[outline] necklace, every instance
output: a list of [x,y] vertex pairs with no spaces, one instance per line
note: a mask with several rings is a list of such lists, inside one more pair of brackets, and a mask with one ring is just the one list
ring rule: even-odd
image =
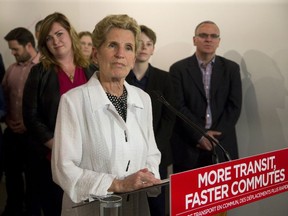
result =
[[66,75],[72,83],[73,83],[75,75],[76,74],[70,73],[72,74],[68,73],[61,68],[58,70],[60,71]]
[[73,83],[76,71],[76,68],[72,68],[70,67],[71,68],[66,67],[65,71],[61,66],[59,69],[59,70],[66,74],[70,81]]
[[70,74],[71,75],[68,75],[71,82],[73,82],[74,78],[74,75]]

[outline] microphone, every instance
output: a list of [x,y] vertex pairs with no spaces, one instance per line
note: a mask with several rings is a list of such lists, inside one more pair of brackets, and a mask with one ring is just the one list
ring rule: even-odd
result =
[[163,104],[177,116],[186,123],[193,129],[199,133],[203,136],[208,139],[212,146],[213,150],[212,156],[212,160],[213,164],[215,164],[219,163],[219,159],[217,155],[216,150],[214,146],[214,144],[220,148],[223,153],[224,159],[225,157],[225,161],[230,161],[231,159],[230,155],[229,154],[219,142],[212,137],[207,134],[206,133],[203,129],[193,122],[188,118],[180,112],[173,107],[164,97],[159,91],[152,91],[152,93],[156,96],[157,100]]

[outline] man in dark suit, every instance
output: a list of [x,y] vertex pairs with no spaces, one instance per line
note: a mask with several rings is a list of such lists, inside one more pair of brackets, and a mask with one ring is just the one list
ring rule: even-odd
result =
[[[204,21],[196,27],[193,41],[196,48],[195,54],[187,58],[181,60],[173,64],[170,68],[170,74],[172,78],[176,96],[176,108],[205,131],[210,136],[220,143],[229,153],[232,159],[238,158],[238,151],[235,126],[240,114],[242,101],[242,89],[241,84],[240,69],[238,64],[215,54],[220,42],[220,32],[218,27],[213,21]],[[172,144],[173,160],[173,166],[174,172],[179,172],[212,164],[212,144],[201,134],[196,132],[180,119],[177,118],[171,140]],[[221,152],[217,152],[220,161],[225,161]],[[219,151],[219,147],[215,149]]]
[[[156,142],[161,154],[161,162],[159,168],[161,179],[167,178],[167,167],[172,163],[172,159],[170,139],[174,123],[175,117],[172,113],[153,96],[153,91],[159,91],[167,100],[167,101],[173,104],[174,97],[173,96],[173,87],[169,73],[152,66],[149,62],[150,57],[153,55],[156,41],[156,35],[153,30],[141,24],[141,47],[136,57],[136,61],[135,65],[126,78],[126,81],[131,84],[140,88],[145,91],[151,96],[153,117],[153,125]],[[151,216],[165,216],[165,192],[163,189],[162,192],[157,198],[151,197],[148,199],[149,203]]]

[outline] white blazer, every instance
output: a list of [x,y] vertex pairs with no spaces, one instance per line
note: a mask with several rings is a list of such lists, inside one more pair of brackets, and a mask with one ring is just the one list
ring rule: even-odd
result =
[[[95,73],[86,84],[71,90],[61,97],[56,124],[52,154],[52,168],[53,180],[63,188],[64,192],[64,196],[69,195],[63,201],[63,205],[62,212],[69,211],[72,216],[71,208],[72,204],[67,204],[67,200],[77,203],[87,200],[91,200],[92,196],[98,196],[107,195],[107,191],[111,184],[114,178],[120,179],[141,169],[146,167],[160,179],[158,168],[160,162],[161,156],[156,144],[153,131],[151,101],[149,95],[137,87],[132,86],[125,82],[125,86],[128,94],[127,99],[127,118],[125,122],[118,113],[108,98]],[[128,161],[130,161],[129,169],[126,171]],[[88,214],[74,214],[77,215],[90,215]]]

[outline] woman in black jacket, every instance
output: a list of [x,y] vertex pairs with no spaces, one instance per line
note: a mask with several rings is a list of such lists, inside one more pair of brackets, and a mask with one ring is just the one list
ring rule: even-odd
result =
[[34,173],[33,180],[35,183],[35,194],[38,200],[39,206],[43,211],[45,216],[61,216],[61,211],[63,190],[53,182],[52,177],[50,160],[53,143],[54,131],[58,107],[61,95],[73,88],[83,84],[87,82],[94,72],[94,66],[90,65],[89,61],[85,59],[80,49],[80,43],[77,33],[68,20],[62,13],[54,13],[47,16],[42,22],[38,44],[38,48],[42,55],[40,59],[41,62],[32,68],[25,86],[23,98],[23,114],[24,122],[29,134],[32,146],[31,150],[35,156],[32,168]]

